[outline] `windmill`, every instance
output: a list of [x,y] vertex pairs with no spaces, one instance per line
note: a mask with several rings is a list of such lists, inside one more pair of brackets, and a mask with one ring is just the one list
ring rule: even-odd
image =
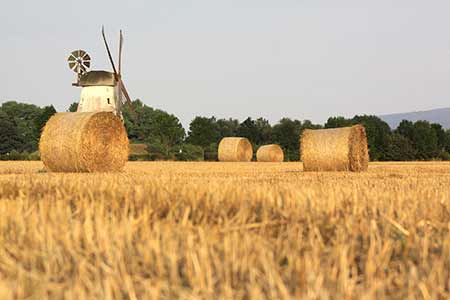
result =
[[121,29],[119,35],[119,49],[118,66],[117,70],[105,34],[103,26],[102,29],[102,36],[112,68],[113,72],[100,70],[89,70],[91,63],[91,59],[85,50],[76,50],[71,53],[68,58],[68,62],[69,68],[77,74],[76,82],[71,85],[82,87],[77,112],[111,111],[122,119],[123,95],[125,98],[125,102],[133,112],[131,99],[123,81],[121,72],[122,68],[122,58],[123,36]]

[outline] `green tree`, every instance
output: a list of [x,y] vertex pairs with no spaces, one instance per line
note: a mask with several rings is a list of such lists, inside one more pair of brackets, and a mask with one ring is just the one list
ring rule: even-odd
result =
[[219,133],[217,128],[216,119],[213,117],[209,118],[196,116],[191,122],[189,127],[189,131],[187,139],[187,142],[191,144],[200,146],[204,149],[212,143],[216,143],[219,137]]
[[43,110],[35,105],[15,102],[16,101],[10,101],[2,104],[0,108],[9,118],[16,126],[18,134],[20,138],[21,143],[17,145],[16,151],[20,152],[26,151],[33,152],[37,150],[37,148],[39,137],[39,133],[35,129],[35,121],[40,115]]
[[257,135],[255,140],[254,141],[255,145],[259,146],[261,145],[270,144],[272,141],[272,127],[267,119],[261,118],[259,118],[255,120],[255,124],[257,131]]
[[38,136],[40,136],[41,132],[41,131],[52,115],[56,114],[56,111],[52,104],[51,106],[47,106],[43,108],[41,114],[37,116],[35,120],[34,119],[35,129],[36,131]]
[[237,131],[239,127],[240,124],[238,120],[230,118],[231,119],[219,119],[216,121],[216,125],[218,133],[218,138],[217,142],[219,142],[222,138],[227,137],[233,137],[237,135]]
[[432,158],[436,158],[439,154],[438,137],[435,130],[434,131],[429,122],[425,121],[418,121],[414,123],[414,129],[412,139],[413,144],[417,152],[417,158],[423,160],[427,160]]
[[78,102],[74,102],[72,103],[71,103],[67,111],[68,112],[76,112],[78,108]]
[[0,110],[0,154],[4,154],[9,153],[14,150],[20,147],[23,143],[16,126],[10,119],[6,113]]
[[332,117],[328,118],[328,119],[324,126],[326,128],[334,128],[347,127],[353,125],[353,123],[351,119],[347,119],[341,116],[337,116],[339,117]]
[[170,149],[174,146],[182,143],[185,136],[185,131],[177,117],[164,111],[156,109],[156,110],[146,105],[138,99],[132,102],[132,108],[125,106],[123,110],[124,122],[127,129],[129,139],[135,142],[144,142],[151,148],[160,148],[166,158],[170,158]]
[[410,161],[415,159],[416,155],[416,151],[411,141],[406,137],[398,133],[394,133],[389,136],[389,140],[386,153],[385,154],[385,159],[391,161]]
[[189,144],[182,144],[177,146],[176,146],[172,149],[171,150],[174,154],[175,159],[179,161],[203,161],[204,159],[204,151],[202,147],[200,146]]
[[396,132],[409,139],[412,141],[414,136],[414,123],[408,120],[402,120],[395,131]]
[[255,141],[258,140],[259,136],[258,128],[255,121],[251,118],[249,116],[247,119],[242,122],[239,126],[237,130],[237,136],[247,138],[253,144],[251,145],[255,145]]
[[272,133],[273,142],[279,144],[283,148],[286,160],[291,161],[295,161],[300,159],[300,145],[299,141],[302,128],[302,123],[298,120],[292,120],[289,118],[282,118],[278,123],[273,126]]
[[362,124],[365,128],[369,150],[370,159],[375,161],[382,160],[387,160],[386,154],[388,150],[389,141],[390,141],[391,130],[388,124],[376,116],[370,115],[366,115],[360,116],[356,115],[352,120],[352,124]]
[[431,127],[435,132],[437,137],[437,143],[439,151],[446,151],[446,146],[448,142],[447,137],[446,131],[443,129],[442,125],[435,123],[433,123],[432,122]]

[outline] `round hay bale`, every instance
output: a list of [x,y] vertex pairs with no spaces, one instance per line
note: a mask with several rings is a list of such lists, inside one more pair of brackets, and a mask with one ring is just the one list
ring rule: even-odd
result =
[[260,147],[257,152],[256,156],[258,162],[283,162],[284,158],[284,154],[282,149],[279,145],[275,144],[271,144],[269,145],[265,145]]
[[112,113],[108,112],[77,112],[75,113],[58,113],[51,117],[45,126],[41,135],[39,146],[42,161],[48,170],[56,172],[113,172],[122,170],[128,159],[129,148],[126,130],[120,119]]
[[351,171],[358,172],[367,170],[369,158],[366,134],[364,126],[356,125],[351,127],[338,128],[334,129],[304,130],[301,139],[301,155],[304,171]]
[[218,149],[218,157],[219,161],[228,162],[248,162],[252,160],[253,154],[253,150],[251,144],[247,138],[237,137],[225,137],[220,141]]

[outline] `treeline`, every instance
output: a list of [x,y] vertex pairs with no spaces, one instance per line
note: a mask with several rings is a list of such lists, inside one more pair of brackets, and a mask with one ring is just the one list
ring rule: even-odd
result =
[[[439,160],[450,160],[450,130],[443,129],[441,125],[423,121],[411,122],[405,120],[393,131],[387,123],[375,116],[356,116],[350,119],[339,117],[330,117],[325,124],[314,124],[308,120],[303,121],[284,118],[272,126],[265,118],[248,118],[241,122],[236,119],[218,119],[214,117],[196,117],[191,121],[187,133],[177,117],[164,111],[152,108],[137,100],[132,103],[132,109],[125,107],[124,112],[125,124],[131,143],[146,143],[149,154],[139,154],[131,159],[154,160],[217,160],[217,152],[218,144],[223,137],[232,136],[247,137],[252,143],[255,151],[261,145],[273,143],[279,144],[285,152],[285,160],[297,162],[300,158],[300,135],[304,129],[334,128],[360,124],[365,125],[368,141],[371,161]],[[34,105],[10,101],[2,104],[0,110],[0,159],[35,159],[41,129],[49,118],[56,112],[52,105],[41,108]],[[73,103],[67,111],[76,111],[77,104]]]

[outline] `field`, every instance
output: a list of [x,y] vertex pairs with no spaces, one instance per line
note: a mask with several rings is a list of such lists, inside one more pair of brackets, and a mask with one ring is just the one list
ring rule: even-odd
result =
[[356,299],[450,299],[450,163],[371,163],[367,173],[304,173],[301,163],[193,163],[169,162],[129,163],[124,173],[108,174],[59,174],[43,172],[40,162],[0,162],[0,299]]

